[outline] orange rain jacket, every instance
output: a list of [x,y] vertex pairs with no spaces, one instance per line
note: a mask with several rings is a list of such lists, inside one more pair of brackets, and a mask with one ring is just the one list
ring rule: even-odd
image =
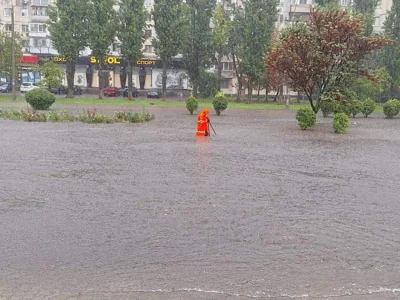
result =
[[208,114],[210,113],[209,109],[205,109],[198,115],[197,130],[196,135],[199,136],[209,136],[209,121]]

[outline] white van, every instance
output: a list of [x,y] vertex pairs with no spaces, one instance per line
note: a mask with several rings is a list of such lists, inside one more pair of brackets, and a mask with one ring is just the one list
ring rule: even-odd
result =
[[26,82],[21,84],[20,89],[21,93],[27,92],[34,89],[39,88],[39,86],[38,86],[34,83],[28,82]]

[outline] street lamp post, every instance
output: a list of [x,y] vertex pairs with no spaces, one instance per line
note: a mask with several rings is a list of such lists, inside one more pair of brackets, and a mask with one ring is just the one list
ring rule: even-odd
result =
[[17,99],[16,92],[16,62],[15,55],[16,57],[15,42],[15,30],[14,11],[14,6],[12,2],[11,12],[12,34],[11,41],[12,45],[11,54],[11,73],[12,93],[12,100],[16,100]]

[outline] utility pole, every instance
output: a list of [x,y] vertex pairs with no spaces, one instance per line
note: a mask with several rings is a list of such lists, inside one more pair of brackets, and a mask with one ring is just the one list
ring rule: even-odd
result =
[[11,68],[12,68],[11,72],[12,92],[12,99],[14,102],[17,98],[16,93],[16,67],[15,55],[16,57],[15,42],[15,30],[14,11],[14,6],[12,1],[11,13],[12,31],[12,54],[11,52],[12,57],[11,60],[12,58]]

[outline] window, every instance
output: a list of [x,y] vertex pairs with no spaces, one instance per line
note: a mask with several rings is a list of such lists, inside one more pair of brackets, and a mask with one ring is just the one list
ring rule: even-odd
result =
[[220,88],[222,89],[226,89],[230,88],[231,84],[231,79],[223,79],[221,80],[221,84]]
[[11,15],[11,8],[4,8],[4,17],[10,17]]
[[300,0],[300,4],[307,4],[307,0]]
[[348,6],[349,2],[348,0],[340,0],[340,6]]
[[12,25],[10,24],[5,24],[4,27],[5,31],[11,32],[12,30]]
[[145,29],[145,34],[146,38],[148,38],[152,37],[152,30],[151,29],[147,29],[146,31]]
[[232,62],[223,62],[223,68],[221,68],[225,71],[232,71],[234,69],[233,64]]
[[29,44],[29,40],[23,40],[22,43],[23,47],[29,47],[30,45]]
[[382,1],[378,1],[377,8],[382,8]]
[[45,6],[49,5],[49,0],[32,0],[32,5],[40,5]]
[[29,15],[29,11],[28,8],[21,8],[21,16],[28,16]]
[[145,0],[144,3],[145,6],[151,6],[153,4],[153,0]]
[[26,32],[25,33],[29,32],[29,25],[27,24],[23,24],[21,25],[22,27],[22,32]]
[[32,7],[32,15],[35,16],[47,16],[47,7],[36,7],[32,6],[31,9]]
[[284,6],[284,2],[282,1],[281,0],[279,6],[282,7]]
[[48,43],[47,44],[47,39],[34,39],[33,42],[34,47],[47,47]]
[[147,15],[147,21],[150,22],[152,21],[152,16],[149,12]]
[[45,24],[30,24],[30,31],[33,32],[40,32],[45,33],[47,32],[46,28],[47,29]]
[[284,22],[284,18],[282,14],[280,14],[279,17],[279,23],[283,23]]
[[375,26],[380,26],[380,17],[376,17],[375,20]]
[[119,52],[120,50],[120,44],[116,43],[113,43],[112,46],[112,51],[115,52]]
[[145,49],[144,52],[147,53],[153,53],[153,47],[150,45],[145,45]]

